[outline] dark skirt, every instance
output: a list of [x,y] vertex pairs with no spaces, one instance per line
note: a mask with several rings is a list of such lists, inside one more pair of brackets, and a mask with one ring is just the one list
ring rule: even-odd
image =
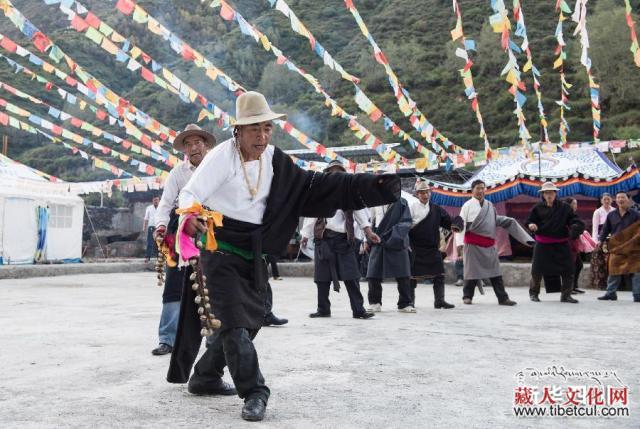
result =
[[569,242],[565,243],[546,244],[536,243],[533,252],[532,273],[537,273],[546,276],[558,276],[569,273],[573,273],[574,267],[574,260],[572,257]]
[[590,268],[591,272],[591,287],[603,290],[607,288],[608,269],[607,256],[602,250],[601,248],[597,248],[592,252]]
[[411,258],[411,274],[413,277],[432,276],[438,276],[444,274],[444,267],[442,255],[438,248],[421,248],[416,246],[412,246],[412,250],[410,254]]
[[207,278],[206,283],[211,301],[212,309],[217,319],[221,321],[221,329],[241,328],[254,329],[261,329],[265,314],[266,282],[268,278],[266,263],[262,262],[263,276],[261,281],[263,284],[256,285],[254,279],[254,265],[252,260],[247,260],[237,255],[220,251],[212,252],[204,251],[201,260],[204,274]]
[[315,241],[314,260],[314,281],[321,282],[329,282],[333,280],[331,273],[333,264],[335,268],[337,279],[342,281],[349,280],[358,280],[361,276],[358,262],[354,247],[354,243],[350,243],[347,239],[346,234],[329,234],[325,231],[324,239]]

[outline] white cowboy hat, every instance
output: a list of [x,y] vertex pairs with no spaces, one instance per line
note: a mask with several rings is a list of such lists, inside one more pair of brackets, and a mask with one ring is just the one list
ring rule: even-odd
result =
[[277,119],[281,119],[286,120],[286,114],[279,114],[272,111],[269,106],[264,96],[261,93],[250,91],[240,95],[236,101],[236,121],[234,125],[249,125]]
[[542,186],[538,192],[553,191],[559,191],[559,187],[558,189],[552,182],[544,182]]
[[429,185],[428,185],[426,181],[418,179],[416,182],[414,189],[415,192],[422,191],[428,191],[431,189]]
[[184,150],[184,141],[187,137],[195,135],[199,136],[203,138],[205,142],[205,144],[209,149],[213,148],[216,143],[216,137],[201,128],[195,124],[188,124],[183,131],[178,134],[175,138],[173,144],[173,149],[183,152]]

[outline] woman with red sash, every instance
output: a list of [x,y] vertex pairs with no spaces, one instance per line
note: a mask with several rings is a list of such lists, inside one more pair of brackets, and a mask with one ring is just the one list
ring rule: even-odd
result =
[[586,227],[569,205],[556,199],[558,189],[552,182],[545,182],[540,189],[543,199],[533,207],[526,222],[529,228],[535,235],[535,242],[532,265],[532,277],[530,285],[530,299],[535,302],[539,302],[540,285],[543,276],[561,276],[561,302],[578,303],[576,299],[571,297],[573,286],[574,260],[571,255],[570,240],[577,239]]

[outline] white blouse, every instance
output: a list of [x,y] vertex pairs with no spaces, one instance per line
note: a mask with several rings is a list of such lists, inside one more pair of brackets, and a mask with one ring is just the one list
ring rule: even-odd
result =
[[599,227],[605,223],[607,217],[610,212],[615,210],[614,206],[610,206],[608,211],[604,207],[603,205],[594,211],[592,221],[592,233],[591,235],[596,242],[599,241]]

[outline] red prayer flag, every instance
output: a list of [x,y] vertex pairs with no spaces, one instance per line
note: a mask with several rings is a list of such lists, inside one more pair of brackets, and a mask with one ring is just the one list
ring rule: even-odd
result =
[[142,135],[140,139],[144,146],[148,148],[151,148],[152,144],[152,142],[150,138],[146,135]]
[[65,82],[71,86],[74,86],[74,88],[77,84],[77,80],[71,77],[72,76],[67,76],[65,80]]
[[472,101],[472,108],[474,112],[477,111],[478,105],[477,97],[476,99],[475,97]]
[[149,165],[147,165],[146,169],[146,173],[149,175],[153,175],[155,172],[155,168],[153,166]]
[[83,122],[83,121],[75,117],[72,117],[70,122],[74,127],[78,127],[78,128],[82,126]]
[[45,89],[48,91],[52,89],[53,85],[51,82],[47,82],[45,85]]
[[3,112],[0,112],[0,124],[7,126],[9,122],[9,118],[7,114]]
[[124,148],[126,149],[130,149],[132,145],[132,143],[131,142],[127,140],[123,140],[121,143]]
[[184,59],[188,61],[192,61],[195,60],[195,56],[193,50],[190,48],[185,44],[184,44],[181,51],[181,55]]
[[91,12],[88,12],[85,18],[86,22],[94,28],[99,29],[101,22],[101,20]]
[[400,129],[397,125],[393,124],[395,125],[392,125],[392,131],[393,135],[395,135],[399,134],[400,130]]
[[111,150],[109,147],[103,146],[102,145],[102,150],[101,148],[102,153],[106,155],[110,154]]
[[107,116],[107,115],[106,111],[99,109],[96,112],[96,117],[101,120],[105,120]]
[[130,0],[118,0],[117,5],[116,3],[116,8],[126,15],[130,15],[133,11],[135,7],[135,4]]
[[0,42],[0,46],[1,46],[6,50],[12,53],[17,51],[17,47],[16,43],[12,41],[12,40],[5,36]]
[[382,114],[382,112],[378,109],[374,110],[369,116],[370,119],[374,122],[375,122],[381,118]]
[[352,9],[354,8],[352,0],[345,0],[345,4],[348,9]]
[[77,31],[80,32],[84,32],[88,27],[88,25],[86,21],[78,15],[75,15],[71,21],[70,25]]
[[61,127],[57,125],[53,125],[51,130],[54,134],[59,135],[61,135],[63,131]]
[[51,46],[51,42],[45,35],[40,32],[36,32],[33,36],[32,38],[32,42],[40,52],[44,52]]
[[284,126],[284,131],[290,134],[293,128],[291,124],[288,122],[286,122]]
[[220,12],[220,16],[224,19],[230,21],[234,19],[235,13],[226,3],[222,3],[221,9]]
[[154,76],[152,72],[148,69],[145,67],[141,67],[141,76],[146,80],[153,83],[154,81]]

